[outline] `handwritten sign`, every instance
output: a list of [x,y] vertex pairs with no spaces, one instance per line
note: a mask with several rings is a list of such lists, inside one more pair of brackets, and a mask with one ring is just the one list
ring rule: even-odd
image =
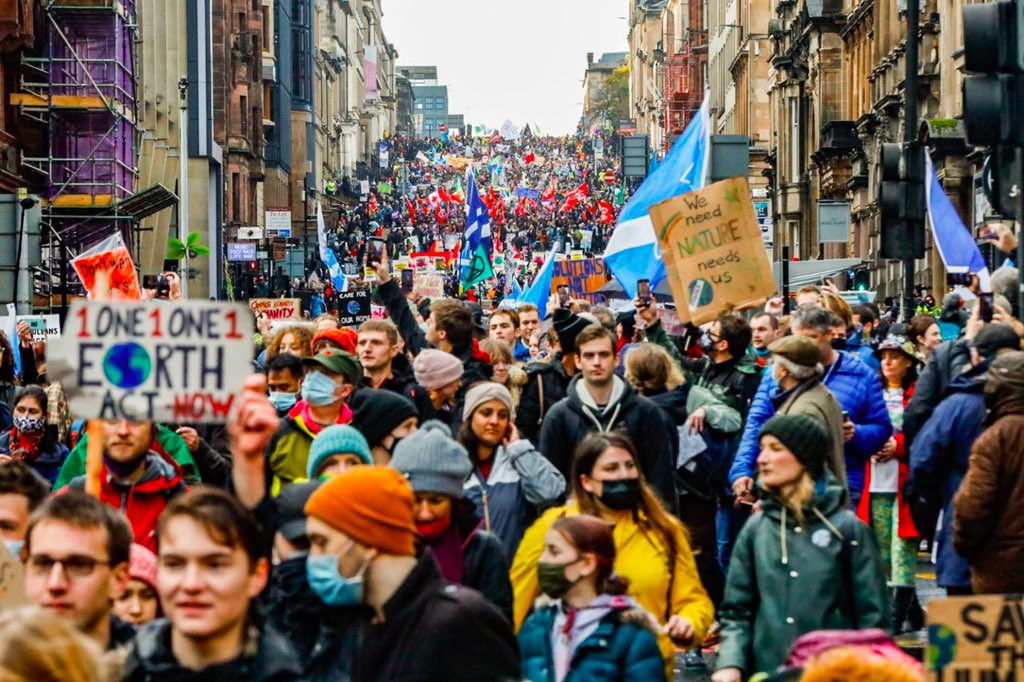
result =
[[19,559],[11,554],[6,545],[0,542],[0,612],[30,603],[25,593],[23,567]]
[[604,294],[594,293],[607,283],[609,278],[607,268],[603,260],[599,258],[591,258],[579,260],[555,260],[552,280],[551,293],[556,293],[559,286],[568,286],[571,298],[576,299],[586,300],[594,304],[602,304],[605,300]]
[[[47,314],[43,315],[21,315],[17,316],[17,321],[24,321],[28,323],[31,330],[34,341],[46,341],[53,338],[59,337],[61,332],[60,316],[56,314]],[[0,317],[0,329],[9,329],[9,317]]]
[[77,417],[91,418],[213,423],[225,422],[234,407],[242,384],[251,369],[253,318],[243,305],[205,301],[184,301],[173,304],[158,302],[95,302],[75,301],[68,314],[63,335],[52,343],[53,352],[49,354],[49,372],[64,386],[72,413]]
[[370,306],[371,314],[371,319],[378,320],[382,320],[387,319],[386,307],[382,305],[372,304],[372,302]]
[[926,659],[930,679],[934,682],[980,682],[984,680],[1024,680],[1024,602],[1019,595],[983,595],[932,600],[928,605],[927,622],[928,645]]
[[444,276],[439,274],[432,274],[417,271],[415,275],[414,284],[414,292],[432,300],[439,300],[444,298]]
[[337,308],[339,320],[344,327],[357,327],[370,318],[371,314],[370,301],[370,295],[365,293],[347,292],[337,294]]
[[77,256],[71,262],[89,295],[93,299],[97,284],[97,273],[105,273],[109,278],[109,299],[114,300],[140,300],[141,290],[137,273],[130,254],[119,233],[117,233]]
[[270,320],[279,320],[296,319],[301,317],[301,300],[297,298],[271,299],[266,298],[249,299],[249,306],[255,316],[263,315]]
[[747,178],[732,178],[654,205],[649,210],[667,271],[670,285],[681,319],[699,325],[715,319],[731,308],[757,302],[775,292],[776,287],[754,209]]

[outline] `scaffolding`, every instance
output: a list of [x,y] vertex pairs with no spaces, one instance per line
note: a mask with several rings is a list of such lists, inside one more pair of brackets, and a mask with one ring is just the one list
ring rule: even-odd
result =
[[677,137],[681,134],[700,107],[705,91],[705,68],[707,60],[707,30],[702,28],[691,28],[704,26],[703,10],[704,2],[689,2],[686,37],[679,39],[679,49],[669,56],[664,67],[664,90],[662,120],[664,131],[662,138],[666,153]]

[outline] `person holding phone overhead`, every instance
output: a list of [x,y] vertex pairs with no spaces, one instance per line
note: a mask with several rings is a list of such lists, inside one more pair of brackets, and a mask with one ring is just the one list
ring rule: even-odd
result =
[[481,382],[466,393],[462,427],[458,439],[468,452],[473,469],[465,484],[466,498],[473,502],[485,528],[500,538],[510,562],[527,527],[536,519],[538,511],[558,501],[565,494],[566,482],[562,475],[527,439],[521,439],[513,421],[513,406],[511,394],[505,386],[491,382]]

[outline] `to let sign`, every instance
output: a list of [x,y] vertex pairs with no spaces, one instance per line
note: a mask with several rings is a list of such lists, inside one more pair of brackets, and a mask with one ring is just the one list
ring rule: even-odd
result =
[[63,384],[73,415],[88,418],[213,423],[225,422],[235,406],[243,382],[251,370],[252,316],[243,305],[203,301],[184,301],[171,304],[160,302],[73,302],[61,337],[50,342],[54,349],[49,366],[53,376]]

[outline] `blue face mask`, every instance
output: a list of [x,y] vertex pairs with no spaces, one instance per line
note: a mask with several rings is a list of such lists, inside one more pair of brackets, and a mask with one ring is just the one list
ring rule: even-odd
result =
[[284,412],[291,409],[297,401],[298,397],[298,393],[282,392],[270,392],[269,399],[277,411]]
[[24,541],[20,540],[5,540],[4,543],[8,550],[16,560],[18,560],[22,549],[24,545]]
[[319,372],[314,372],[307,375],[304,379],[301,388],[301,395],[303,400],[309,404],[316,407],[321,407],[333,404],[339,401],[335,394],[337,384],[323,373]]
[[[356,605],[362,603],[364,592],[364,575],[369,565],[369,559],[365,562],[355,576],[347,579],[338,572],[339,555],[325,555],[309,556],[306,561],[307,580],[311,589],[323,603],[329,606],[343,606]],[[353,542],[342,556],[348,552],[354,544]]]

